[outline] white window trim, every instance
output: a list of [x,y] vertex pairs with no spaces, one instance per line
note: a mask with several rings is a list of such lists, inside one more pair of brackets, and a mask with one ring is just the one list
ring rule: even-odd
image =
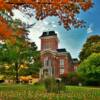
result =
[[64,59],[60,59],[60,68],[64,68]]
[[64,72],[64,59],[60,59],[60,74],[63,74]]

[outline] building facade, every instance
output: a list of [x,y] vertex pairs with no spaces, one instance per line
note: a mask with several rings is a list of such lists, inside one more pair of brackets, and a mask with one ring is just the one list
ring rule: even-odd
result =
[[41,59],[43,66],[40,71],[40,78],[44,78],[50,76],[54,76],[52,77],[58,78],[62,75],[64,74],[68,74],[70,72],[74,71],[74,68],[71,56],[69,52],[67,52],[65,48],[58,48],[58,45],[59,41],[57,35],[54,31],[49,31],[47,32],[42,32],[44,33],[40,36],[41,42]]

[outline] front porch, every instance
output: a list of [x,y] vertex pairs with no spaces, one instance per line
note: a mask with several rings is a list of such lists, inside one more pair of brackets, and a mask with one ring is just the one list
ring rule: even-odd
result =
[[55,75],[54,72],[54,68],[52,67],[44,67],[40,69],[40,73],[39,78],[42,79],[49,77],[53,77]]

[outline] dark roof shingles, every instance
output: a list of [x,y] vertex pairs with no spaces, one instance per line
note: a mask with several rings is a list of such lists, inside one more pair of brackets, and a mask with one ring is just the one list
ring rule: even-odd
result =
[[61,48],[63,49],[57,49],[57,52],[67,52],[65,48]]
[[47,32],[43,32],[43,33],[40,37],[53,36],[57,36],[57,34],[53,31],[49,31]]

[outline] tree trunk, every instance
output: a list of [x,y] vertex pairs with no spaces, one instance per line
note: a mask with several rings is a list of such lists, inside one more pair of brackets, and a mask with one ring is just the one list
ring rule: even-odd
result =
[[15,66],[15,72],[16,70],[15,77],[17,78],[15,78],[17,85],[19,82],[19,78],[18,67],[18,63],[16,61]]

